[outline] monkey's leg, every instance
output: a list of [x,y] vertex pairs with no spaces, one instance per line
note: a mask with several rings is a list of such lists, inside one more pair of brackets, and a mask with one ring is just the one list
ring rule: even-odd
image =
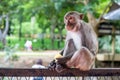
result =
[[95,57],[96,56],[92,54],[86,47],[82,47],[80,50],[76,51],[72,57],[66,64],[68,67],[74,67],[84,71],[91,69],[92,66],[94,62]]

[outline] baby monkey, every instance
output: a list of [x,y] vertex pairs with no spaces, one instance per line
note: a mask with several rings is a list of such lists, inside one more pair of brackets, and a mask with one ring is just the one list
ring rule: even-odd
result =
[[67,32],[65,43],[65,47],[64,48],[59,54],[60,56],[55,57],[55,59],[50,63],[49,68],[54,69],[55,69],[59,72],[60,72],[66,69],[67,68],[77,68],[83,71],[86,71],[91,69],[94,63],[96,54],[98,49],[98,44],[97,37],[91,25],[83,21],[83,14],[76,11],[69,11],[71,12],[67,12],[64,17],[65,28]]

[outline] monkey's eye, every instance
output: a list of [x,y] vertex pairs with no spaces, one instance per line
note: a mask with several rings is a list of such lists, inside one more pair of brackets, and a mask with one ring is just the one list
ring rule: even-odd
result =
[[67,20],[67,17],[64,18]]

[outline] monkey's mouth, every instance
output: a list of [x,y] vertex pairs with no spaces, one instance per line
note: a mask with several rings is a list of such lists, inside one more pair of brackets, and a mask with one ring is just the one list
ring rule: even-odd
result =
[[68,28],[73,29],[75,27],[76,23],[72,23],[68,22],[67,27],[70,27]]

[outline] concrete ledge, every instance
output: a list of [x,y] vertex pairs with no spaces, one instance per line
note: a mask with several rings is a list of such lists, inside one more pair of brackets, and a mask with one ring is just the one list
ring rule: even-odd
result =
[[[113,54],[109,53],[98,53],[96,57],[98,61],[112,61],[113,59]],[[115,54],[114,59],[114,61],[120,61],[120,54]]]

